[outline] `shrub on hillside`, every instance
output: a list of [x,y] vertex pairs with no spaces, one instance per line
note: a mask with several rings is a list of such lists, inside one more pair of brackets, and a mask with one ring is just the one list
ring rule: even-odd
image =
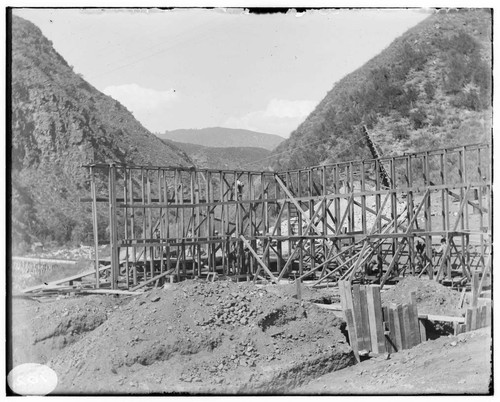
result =
[[424,109],[420,107],[419,108],[413,109],[410,113],[409,117],[413,127],[416,130],[421,128],[425,126],[427,122],[427,115]]
[[429,100],[430,101],[434,99],[436,91],[436,88],[433,82],[429,80],[424,83],[424,90],[428,101]]
[[402,124],[397,124],[393,129],[392,133],[394,138],[395,139],[399,141],[405,140],[409,139],[409,134],[408,130],[406,126]]

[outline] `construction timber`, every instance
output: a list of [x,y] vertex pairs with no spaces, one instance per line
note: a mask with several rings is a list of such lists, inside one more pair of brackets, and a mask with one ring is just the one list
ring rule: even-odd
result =
[[[197,277],[212,278],[220,276],[257,281],[308,280],[313,285],[334,284],[340,280],[364,284],[393,282],[407,275],[419,275],[458,287],[467,286],[474,272],[479,271],[484,279],[491,275],[492,215],[491,163],[492,157],[490,144],[477,144],[402,155],[394,157],[352,161],[279,172],[200,169],[177,167],[127,166],[115,164],[88,164],[91,197],[85,200],[92,202],[96,253],[95,284],[116,289],[135,290],[145,286],[157,286],[165,282]],[[103,232],[110,250],[110,258],[98,256]]]

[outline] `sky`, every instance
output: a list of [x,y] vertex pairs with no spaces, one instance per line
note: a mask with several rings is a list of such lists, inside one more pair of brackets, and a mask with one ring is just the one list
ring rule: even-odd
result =
[[12,12],[36,24],[67,62],[93,86],[121,102],[150,131],[160,133],[167,130],[212,127],[242,128],[287,137],[310,113],[337,81],[361,66],[389,45],[396,38],[429,16],[429,9],[326,9],[256,15],[240,9],[175,9],[171,10],[145,9],[37,9],[21,8]]

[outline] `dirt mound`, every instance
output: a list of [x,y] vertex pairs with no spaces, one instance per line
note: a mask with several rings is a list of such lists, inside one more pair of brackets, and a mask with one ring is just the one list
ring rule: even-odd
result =
[[392,354],[388,358],[384,356],[363,361],[359,364],[340,371],[327,374],[293,391],[297,394],[318,395],[409,395],[445,395],[452,394],[467,395],[488,394],[493,392],[492,351],[491,327],[478,330],[425,342],[411,349]]
[[167,286],[137,297],[127,304],[119,307],[107,321],[48,363],[59,375],[58,391],[64,393],[256,393],[285,392],[322,374],[354,364],[353,356],[341,329],[344,323],[329,312],[289,296],[278,296],[271,287],[260,287],[247,283],[239,284],[225,281],[210,283],[195,280]]
[[12,319],[14,323],[11,336],[14,366],[23,363],[45,363],[65,347],[79,340],[87,333],[93,330],[105,322],[116,306],[117,301],[111,297],[105,296],[86,296],[77,298],[64,298],[47,302],[40,302],[33,300],[14,299],[12,306]]
[[[432,280],[413,277],[410,276],[405,278],[392,288],[382,293],[382,301],[383,305],[406,303],[410,302],[410,296],[411,292],[416,292],[418,311],[419,313],[428,314],[457,316],[461,316],[464,310],[459,308],[460,298],[460,292],[453,290],[438,283]],[[467,304],[464,301],[464,306]]]

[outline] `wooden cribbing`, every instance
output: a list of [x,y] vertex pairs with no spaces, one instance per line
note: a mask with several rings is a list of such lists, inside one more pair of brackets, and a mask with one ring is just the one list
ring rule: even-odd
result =
[[491,324],[491,300],[487,301],[482,301],[479,305],[467,309],[465,317],[465,330],[466,332],[490,326]]
[[[376,354],[396,352],[414,347],[426,339],[425,328],[421,329],[416,301],[416,294],[412,293],[409,303],[389,306],[382,308],[379,284],[366,286],[357,284],[351,285],[349,281],[339,281],[339,292],[351,342],[351,346],[359,353],[367,353],[372,352]],[[483,315],[486,317],[486,310]]]
[[416,301],[416,295],[412,292],[410,303],[396,305],[392,305],[383,309],[383,318],[387,323],[389,332],[386,336],[386,346],[389,352],[402,350],[411,348],[426,340],[425,326],[419,318]]

